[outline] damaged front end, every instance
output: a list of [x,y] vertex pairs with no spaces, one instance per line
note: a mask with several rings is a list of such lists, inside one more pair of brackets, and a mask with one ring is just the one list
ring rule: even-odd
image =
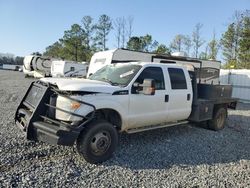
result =
[[[28,140],[39,141],[48,142],[46,143],[61,145],[73,145],[79,134],[84,127],[88,122],[92,120],[95,114],[95,106],[91,104],[72,98],[72,93],[58,90],[56,86],[51,84],[46,83],[41,81],[36,81],[31,84],[22,100],[17,109],[15,116],[15,122],[26,134]],[[62,97],[80,104],[84,104],[94,109],[87,117],[75,113],[66,109],[56,107],[56,101],[58,97]],[[59,112],[73,116],[77,117],[82,120],[78,122],[64,121],[55,118],[56,111],[58,114]]]

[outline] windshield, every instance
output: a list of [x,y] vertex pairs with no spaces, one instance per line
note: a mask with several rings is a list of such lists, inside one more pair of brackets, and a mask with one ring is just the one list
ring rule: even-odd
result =
[[104,81],[109,83],[112,85],[117,85],[126,86],[133,78],[140,69],[141,67],[140,65],[126,64],[122,64],[118,63],[120,64],[113,64],[107,65],[99,70],[89,77],[89,79],[93,80]]

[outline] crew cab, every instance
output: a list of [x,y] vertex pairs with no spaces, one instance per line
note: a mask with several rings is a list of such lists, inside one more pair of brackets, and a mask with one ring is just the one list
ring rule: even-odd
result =
[[230,108],[236,109],[237,100],[231,97],[232,89],[231,85],[217,85],[202,83],[197,83],[198,79],[195,70],[193,66],[181,66],[174,64],[167,64],[147,62],[130,62],[126,63],[117,63],[107,65],[96,72],[87,79],[71,78],[43,78],[38,81],[32,83],[17,109],[15,116],[15,122],[26,134],[28,140],[41,141],[53,144],[73,146],[76,142],[78,152],[90,163],[99,163],[107,160],[111,157],[117,146],[119,132],[133,133],[176,125],[185,124],[192,122],[198,123],[203,122],[207,123],[209,128],[215,130],[220,130],[224,128],[227,115],[227,109]]

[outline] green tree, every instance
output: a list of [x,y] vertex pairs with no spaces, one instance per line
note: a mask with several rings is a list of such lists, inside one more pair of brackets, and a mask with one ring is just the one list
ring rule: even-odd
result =
[[63,53],[63,46],[61,42],[58,41],[56,42],[51,45],[47,47],[46,48],[45,52],[42,54],[45,56],[47,56],[55,58],[60,58],[64,59],[63,55],[62,51]]
[[138,36],[131,37],[129,41],[127,43],[127,48],[131,50],[141,51],[148,52],[154,51],[157,46],[158,46],[158,42],[154,40],[153,40],[151,35],[147,34],[148,35],[137,37]]
[[205,42],[201,37],[201,30],[203,26],[203,24],[199,23],[198,22],[195,26],[194,30],[192,34],[192,40],[194,48],[194,57],[197,58],[199,54],[199,49]]
[[235,30],[234,25],[232,22],[228,27],[226,32],[222,35],[221,41],[222,49],[222,53],[224,57],[224,58],[228,64],[232,64],[232,62],[236,63],[237,62],[232,60],[236,60],[235,51]]
[[205,60],[209,59],[207,57],[207,53],[203,51],[199,54],[199,59]]
[[141,37],[143,51],[148,52],[152,52],[150,51],[156,50],[154,49],[158,46],[158,42],[155,40],[153,40],[152,36],[148,34],[143,37]]
[[154,52],[154,53],[161,54],[165,54],[170,55],[171,54],[171,50],[165,45],[163,44],[159,44],[161,45],[158,45],[155,51]]
[[243,39],[243,31],[245,26],[244,22],[245,18],[249,17],[249,10],[248,10],[244,12],[236,11],[233,16],[232,23],[229,24],[226,31],[222,36],[221,40],[222,52],[223,55],[227,65],[225,66],[233,66],[236,68],[242,68],[243,64],[242,63],[242,58],[244,55],[242,56],[243,53],[241,52],[242,48],[240,47],[243,41],[248,38]]
[[63,56],[68,59],[70,60],[81,61],[86,61],[87,58],[85,53],[84,52],[86,48],[85,39],[86,41],[86,36],[83,30],[80,25],[76,24],[71,25],[71,29],[64,32],[64,35],[62,39],[63,47]]
[[250,11],[245,13],[246,14],[243,19],[242,22],[243,24],[241,32],[241,37],[239,41],[239,57],[240,63],[239,68],[245,68],[250,69],[250,15]]
[[185,43],[185,36],[181,34],[177,34],[179,35],[176,35],[170,45],[170,48],[175,51],[179,51],[177,52],[183,51],[183,48],[185,47],[183,47]]
[[23,65],[23,63],[24,57],[18,56],[16,56],[15,60],[15,64],[19,65]]
[[31,53],[31,55],[41,56],[42,54],[39,52],[35,52]]
[[93,23],[93,18],[90,16],[84,16],[81,21],[82,25],[82,28],[85,35],[85,42],[84,40],[87,49],[91,49],[91,42],[93,39],[93,34],[95,27],[95,25]]
[[190,50],[192,46],[192,41],[190,37],[191,36],[186,35],[184,39],[184,44],[185,48],[184,52],[185,51],[189,57],[190,54]]
[[96,40],[98,47],[99,45],[102,50],[106,50],[107,49],[106,47],[106,43],[108,39],[108,35],[113,28],[112,26],[112,22],[110,17],[104,14],[100,16],[97,24],[95,28],[96,28],[96,33],[95,42]]
[[233,16],[234,33],[234,53],[236,64],[238,67],[239,59],[239,42],[241,34],[242,26],[242,21],[243,15],[244,13],[240,11],[235,11],[234,15]]
[[141,39],[141,37],[132,36],[127,43],[127,49],[139,51],[143,51],[142,43],[143,43]]
[[199,59],[208,60],[209,58],[208,57],[209,45],[207,44],[204,51],[200,52],[199,55]]
[[96,51],[94,42],[93,41],[93,35],[95,30],[95,26],[93,22],[93,18],[90,16],[84,16],[81,21],[82,24],[82,28],[85,36],[85,41],[84,41],[86,49],[85,47],[85,51],[86,59],[88,62],[95,51]]
[[208,43],[208,59],[211,59],[216,60],[219,49],[219,43],[216,39],[216,36],[214,31],[213,36],[212,40]]

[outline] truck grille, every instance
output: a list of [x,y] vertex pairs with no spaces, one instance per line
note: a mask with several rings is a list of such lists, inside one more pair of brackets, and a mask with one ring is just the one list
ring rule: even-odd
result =
[[43,92],[44,88],[40,87],[37,85],[33,85],[28,94],[26,98],[25,97],[25,102],[27,103],[34,108],[36,107],[43,95]]

